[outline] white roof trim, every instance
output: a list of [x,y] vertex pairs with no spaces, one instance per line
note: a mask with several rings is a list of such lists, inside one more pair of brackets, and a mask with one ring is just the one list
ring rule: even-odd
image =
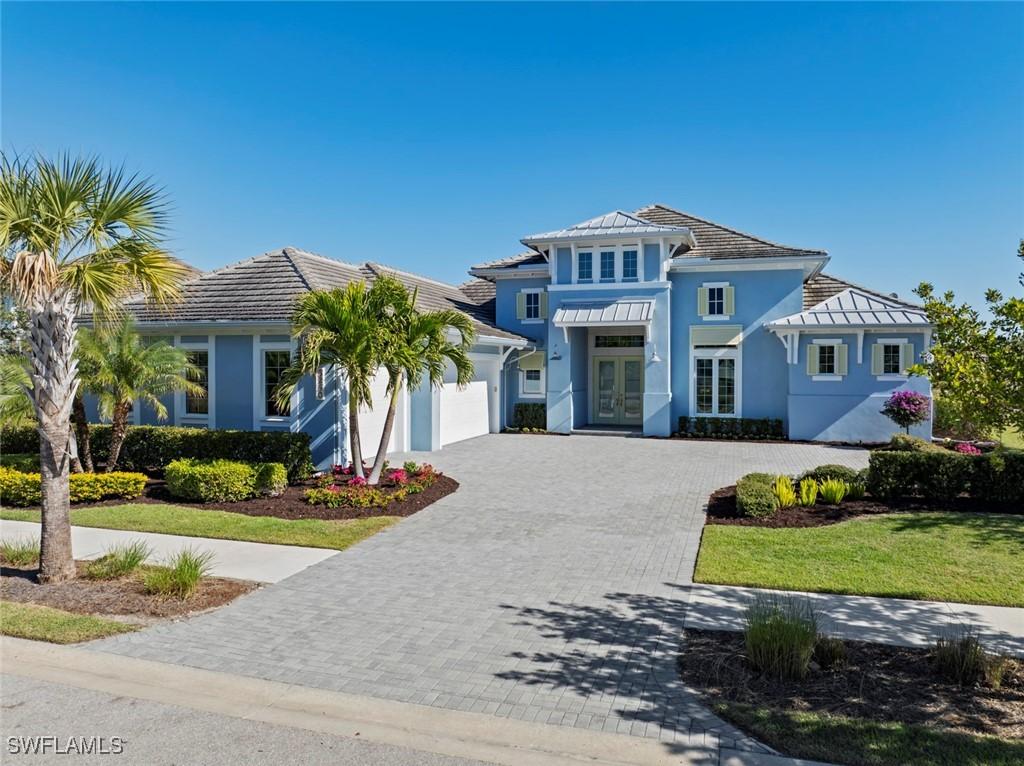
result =
[[895,300],[889,300],[856,288],[848,288],[807,310],[772,321],[767,326],[771,328],[787,328],[798,329],[807,328],[854,327],[864,328],[881,327],[918,327],[923,330],[931,326],[923,309],[906,305]]
[[688,241],[693,247],[696,243],[689,228],[656,224],[624,211],[616,210],[563,229],[536,234],[526,237],[521,240],[524,245],[535,247],[540,244],[594,240],[628,237],[661,237],[674,236]]

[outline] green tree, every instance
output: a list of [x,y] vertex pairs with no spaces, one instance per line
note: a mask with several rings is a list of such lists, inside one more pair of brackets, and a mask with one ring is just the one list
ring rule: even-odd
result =
[[35,417],[31,399],[28,392],[31,382],[24,359],[12,355],[0,356],[0,425],[9,428],[19,428],[35,425]]
[[175,299],[185,271],[182,265],[159,246],[166,216],[160,192],[148,180],[101,167],[97,161],[64,157],[53,161],[43,158],[24,160],[3,156],[0,164],[0,270],[4,296],[27,313],[25,345],[29,362],[30,392],[41,442],[42,506],[40,581],[60,582],[76,576],[71,544],[69,480],[71,445],[70,414],[79,383],[76,358],[76,317],[80,309],[90,309],[100,317],[117,310],[125,297],[141,293],[161,303]]
[[[914,374],[928,374],[936,390],[937,404],[943,411],[943,418],[955,423],[961,432],[991,435],[1011,426],[1024,433],[1024,299],[1014,296],[1006,297],[997,289],[988,290],[984,299],[992,319],[987,319],[967,303],[958,303],[952,290],[937,296],[931,283],[922,283],[914,292],[922,298],[929,321],[935,325],[935,342],[929,360],[913,369]],[[1024,240],[1017,254],[1024,260]],[[1024,287],[1024,274],[1019,280]]]
[[206,396],[206,390],[195,382],[201,372],[189,362],[187,351],[162,341],[144,344],[129,316],[113,326],[79,330],[78,362],[82,377],[82,388],[97,397],[99,416],[111,422],[110,446],[105,471],[113,471],[116,467],[127,430],[129,417],[135,403],[146,404],[154,410],[159,421],[167,420],[167,410],[160,398],[177,390],[200,397]]
[[409,293],[399,281],[393,280],[395,284],[388,289],[394,299],[386,316],[379,363],[388,373],[388,408],[381,437],[368,483],[375,484],[379,482],[394,424],[400,393],[404,383],[411,389],[419,387],[425,379],[433,387],[441,386],[448,362],[452,364],[456,373],[456,385],[461,388],[472,380],[474,369],[469,352],[475,338],[475,332],[468,316],[456,310],[440,310],[421,312],[416,307],[418,292]]

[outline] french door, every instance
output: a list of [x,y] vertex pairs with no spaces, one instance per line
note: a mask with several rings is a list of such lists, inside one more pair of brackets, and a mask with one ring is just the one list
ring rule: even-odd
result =
[[738,394],[739,388],[737,352],[731,350],[703,353],[695,352],[693,359],[693,371],[691,412],[698,416],[738,416]]
[[640,425],[643,420],[643,408],[644,374],[642,357],[610,356],[593,358],[593,423],[611,425]]

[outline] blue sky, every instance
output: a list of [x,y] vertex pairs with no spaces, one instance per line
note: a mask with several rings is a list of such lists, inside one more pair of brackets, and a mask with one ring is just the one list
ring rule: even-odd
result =
[[985,286],[1016,287],[1016,244],[1024,231],[1024,4],[645,5],[633,4],[446,5],[2,3],[2,145],[7,152],[87,152],[151,175],[165,187],[174,207],[171,247],[186,260],[208,269],[289,244],[350,261],[372,259],[450,281],[462,281],[470,264],[519,252],[518,238],[620,208],[629,210],[656,201],[783,243],[829,249],[832,273],[906,295],[923,278],[979,303]]

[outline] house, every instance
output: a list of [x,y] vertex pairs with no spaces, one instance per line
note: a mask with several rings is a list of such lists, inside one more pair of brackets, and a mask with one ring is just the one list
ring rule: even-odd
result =
[[[905,374],[929,346],[931,328],[920,306],[821,273],[829,258],[825,251],[780,245],[659,205],[632,212],[617,211],[559,230],[524,237],[525,253],[470,268],[472,280],[457,287],[373,263],[350,264],[289,247],[194,276],[184,286],[182,302],[167,309],[137,299],[127,305],[143,335],[165,339],[188,350],[202,373],[207,397],[176,394],[165,401],[173,424],[193,427],[305,431],[311,435],[315,462],[322,467],[347,460],[347,395],[342,377],[328,368],[301,384],[286,409],[278,406],[271,394],[296,345],[289,322],[295,298],[305,291],[332,288],[389,274],[417,291],[421,308],[455,308],[471,317],[478,336],[471,352],[476,371],[473,383],[461,390],[452,385],[403,392],[389,451],[429,450],[509,426],[518,403],[542,405],[549,430],[567,434],[579,429],[628,430],[664,437],[679,429],[680,418],[778,419],[791,439],[882,442],[896,429],[879,411],[886,397],[898,388],[930,393],[928,380]],[[372,454],[383,430],[384,406],[361,413],[361,443]],[[157,422],[153,412],[140,405],[132,415],[137,424]],[[386,378],[382,373],[373,382],[373,402],[383,402]],[[916,427],[915,434],[930,437],[931,422]]]

